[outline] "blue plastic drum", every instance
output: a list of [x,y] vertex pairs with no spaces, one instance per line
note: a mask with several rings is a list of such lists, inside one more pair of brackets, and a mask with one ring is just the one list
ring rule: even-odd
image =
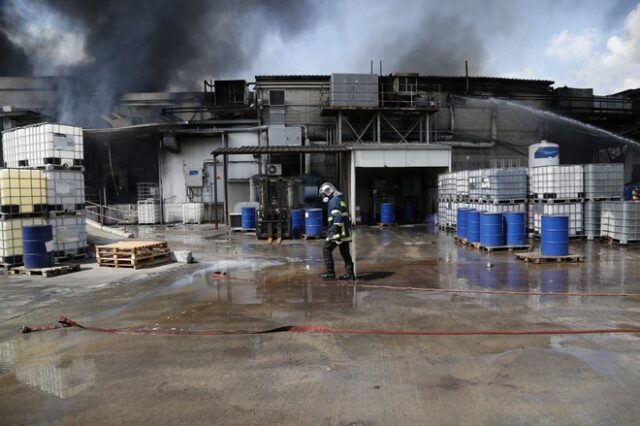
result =
[[417,217],[417,207],[416,203],[412,200],[407,200],[404,205],[404,220],[407,222],[415,222],[415,221]]
[[504,245],[503,217],[502,213],[489,213],[485,212],[480,217],[480,244],[485,247],[495,247]]
[[391,224],[396,224],[395,209],[395,205],[392,203],[381,203],[380,207],[380,211],[381,223],[386,225]]
[[543,215],[541,218],[541,254],[544,256],[564,256],[568,255],[569,249],[569,218],[566,216],[561,216]]
[[319,237],[322,232],[322,226],[323,212],[321,208],[310,208],[305,210],[305,234],[308,236]]
[[467,238],[468,242],[475,243],[480,241],[480,222],[481,212],[473,210],[466,213]]
[[458,208],[457,213],[457,237],[460,239],[467,239],[467,213],[474,209],[466,208]]
[[527,244],[526,226],[525,219],[526,217],[524,212],[503,212],[504,222],[504,229],[506,245],[511,246],[521,246]]
[[243,230],[251,230],[255,229],[256,225],[255,215],[256,209],[253,207],[243,207],[241,210],[241,221]]
[[51,225],[36,225],[34,226],[23,226],[22,230],[23,244],[23,261],[25,269],[31,269],[44,268],[52,266],[54,262],[54,253],[52,227]]
[[291,211],[291,233],[293,238],[297,238],[304,233],[304,223],[305,225],[304,216],[304,211],[301,209],[295,209]]

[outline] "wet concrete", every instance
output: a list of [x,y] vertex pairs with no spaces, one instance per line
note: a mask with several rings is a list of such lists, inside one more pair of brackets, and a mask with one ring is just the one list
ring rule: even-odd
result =
[[586,254],[586,263],[534,265],[514,261],[510,252],[483,254],[455,245],[450,236],[421,227],[387,231],[358,228],[353,249],[362,283],[412,287],[536,291],[539,295],[510,295],[401,291],[328,285],[321,281],[321,241],[286,241],[282,246],[269,246],[250,237],[188,226],[142,230],[147,237],[164,236],[174,249],[190,248],[200,263],[192,265],[169,265],[146,271],[127,271],[90,268],[76,274],[46,280],[0,276],[0,418],[3,424],[84,424],[88,423],[377,425],[385,424],[638,424],[640,410],[636,401],[640,388],[640,335],[525,336],[443,336],[435,337],[289,334],[250,336],[199,337],[177,336],[170,337],[99,334],[73,329],[21,335],[16,332],[21,324],[48,324],[62,314],[86,324],[126,328],[255,330],[287,324],[364,328],[451,330],[468,329],[592,328],[640,326],[640,298],[552,296],[545,292],[640,292],[640,246],[620,247],[591,242],[578,243],[572,249]]

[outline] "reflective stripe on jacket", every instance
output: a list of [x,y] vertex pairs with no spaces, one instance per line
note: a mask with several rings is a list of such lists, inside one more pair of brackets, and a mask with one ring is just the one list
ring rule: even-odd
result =
[[339,240],[348,242],[352,240],[350,231],[351,221],[346,204],[340,195],[338,195],[331,198],[328,203],[328,222],[329,226],[327,236],[333,240]]

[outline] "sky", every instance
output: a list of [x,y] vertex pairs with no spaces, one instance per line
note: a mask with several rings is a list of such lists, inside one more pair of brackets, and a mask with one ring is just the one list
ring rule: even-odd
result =
[[596,94],[610,94],[627,89],[640,87],[640,2],[627,0],[460,0],[439,1],[419,0],[243,0],[154,0],[0,0],[0,75],[73,75],[106,92],[201,89],[203,79],[244,78],[251,81],[256,74],[329,74],[335,72],[369,72],[372,59],[376,73],[382,60],[384,74],[395,72],[417,72],[428,75],[464,75],[464,60],[469,60],[470,75],[475,75],[554,80],[556,86],[591,87]]

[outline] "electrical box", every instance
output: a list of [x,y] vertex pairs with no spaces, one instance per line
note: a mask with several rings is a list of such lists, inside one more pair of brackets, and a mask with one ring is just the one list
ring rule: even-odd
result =
[[268,136],[269,146],[302,146],[302,131],[301,127],[270,126],[268,130]]
[[201,169],[197,169],[186,167],[184,172],[185,176],[185,187],[203,187],[203,175]]

